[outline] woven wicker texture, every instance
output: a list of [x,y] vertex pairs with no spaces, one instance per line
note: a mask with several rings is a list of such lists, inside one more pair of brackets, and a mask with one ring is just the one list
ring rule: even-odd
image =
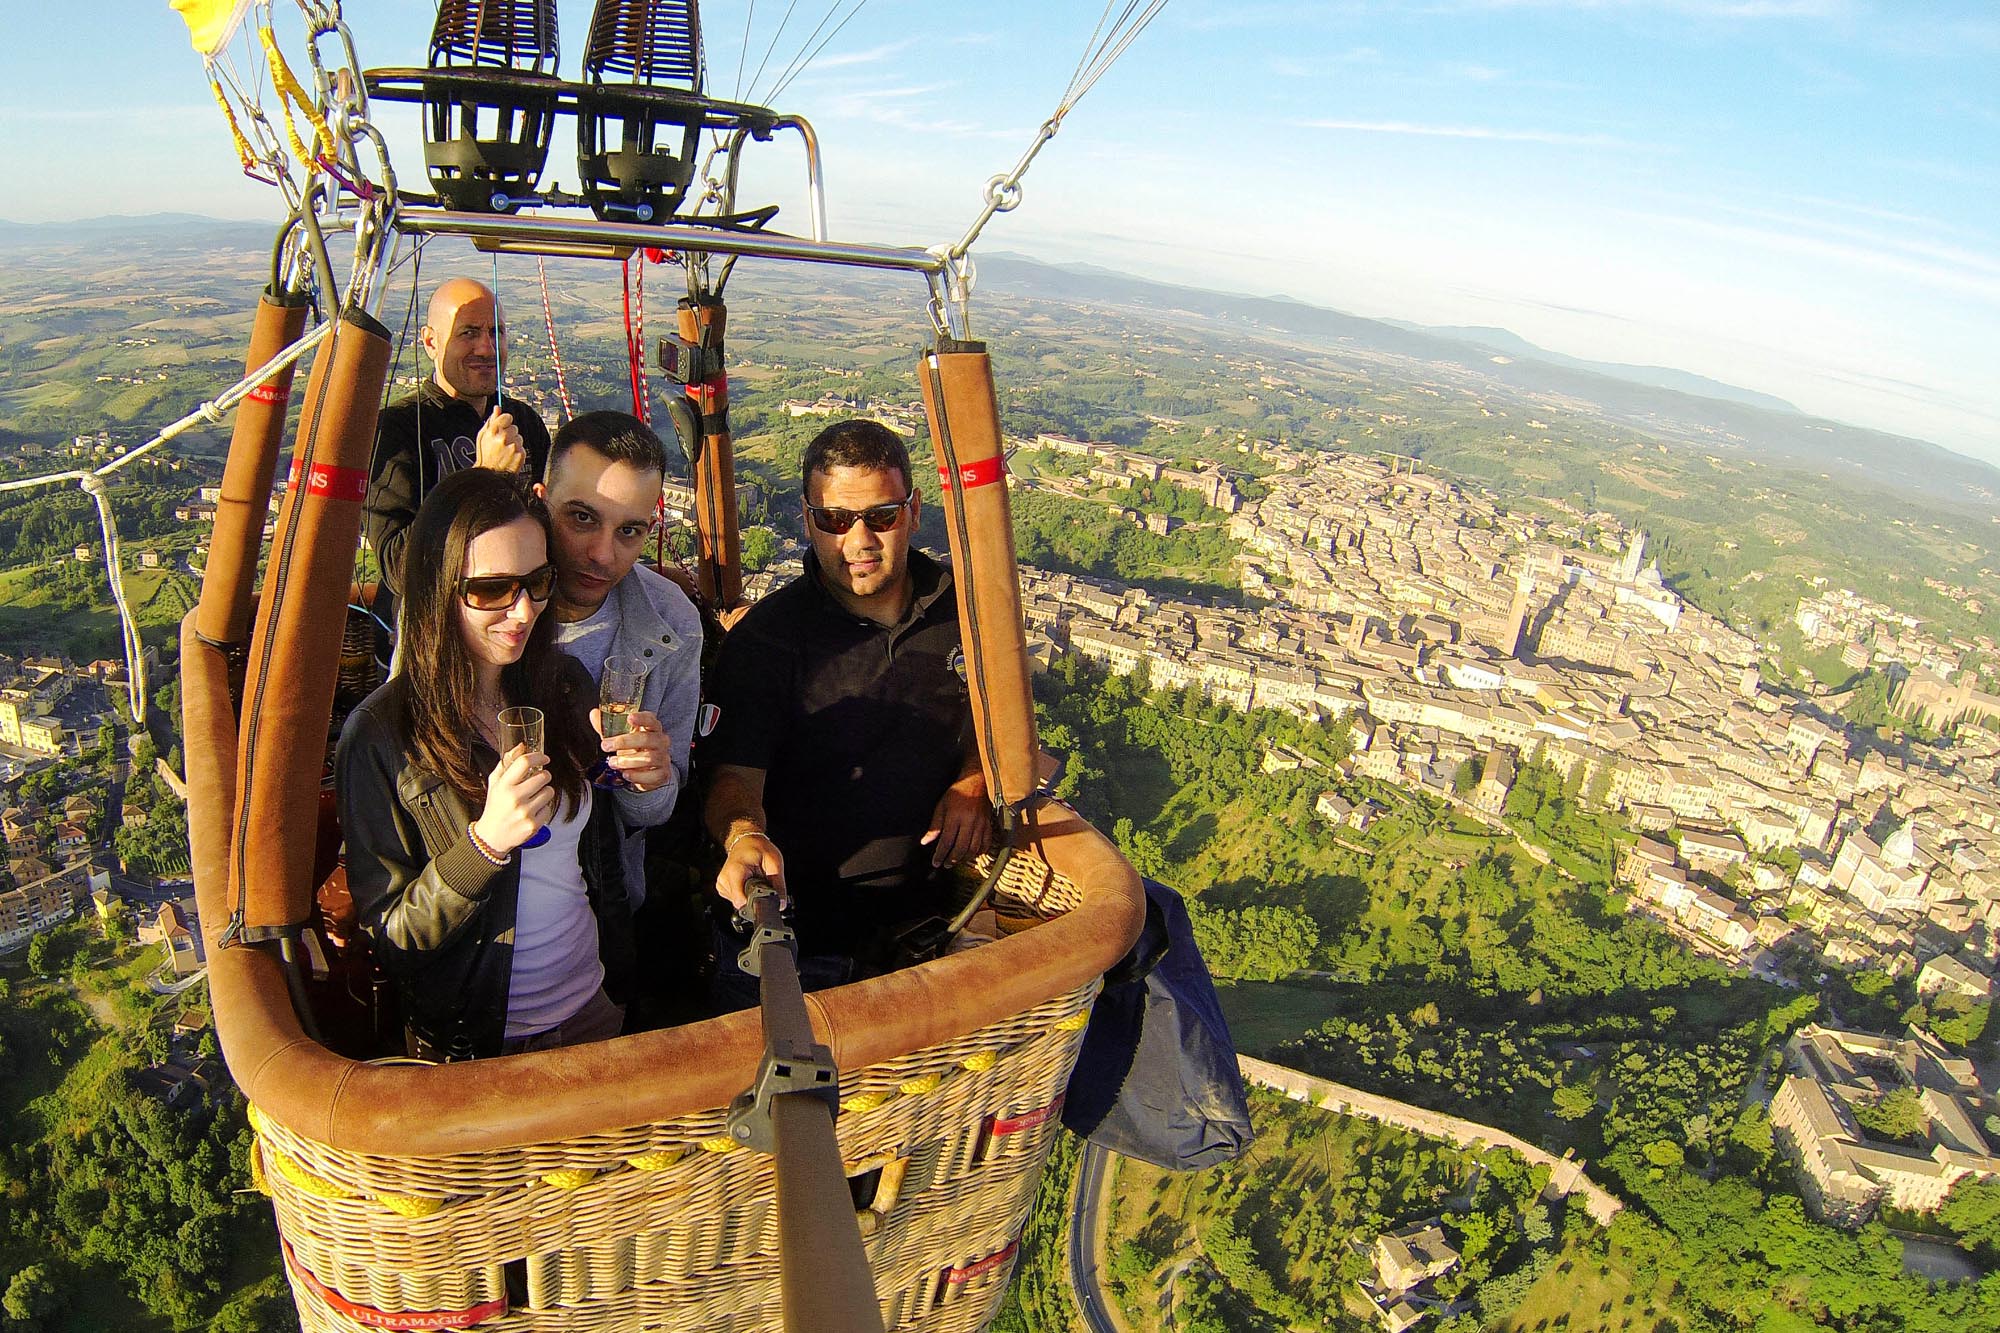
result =
[[[293,1133],[253,1110],[259,1180],[273,1198],[304,1330],[331,1333],[383,1326],[372,1312],[448,1314],[506,1300],[477,1326],[489,1330],[781,1329],[773,1159],[737,1146],[726,1134],[724,1109],[599,1135],[496,1152],[413,1159],[338,1152]],[[958,1331],[985,1327],[1013,1271],[1014,1250],[1059,1121],[1053,1111],[1074,1062],[1095,982],[997,1023],[870,1068],[843,1072],[838,1141],[850,1176],[875,1173],[875,1198],[860,1216],[887,1328]],[[1047,918],[1077,904],[1078,890],[1031,856],[1015,855],[995,896],[1002,916]]]

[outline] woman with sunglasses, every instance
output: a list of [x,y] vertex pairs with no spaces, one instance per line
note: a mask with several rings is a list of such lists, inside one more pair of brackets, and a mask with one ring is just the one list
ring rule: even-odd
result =
[[[554,620],[542,614],[554,587],[546,511],[524,484],[507,474],[475,467],[451,475],[430,492],[410,529],[405,546],[402,669],[349,716],[336,754],[349,886],[377,959],[394,983],[414,1054],[440,1060],[480,1057],[609,1038],[621,1027],[623,986],[631,966],[629,913],[612,802],[594,799],[588,773],[600,746],[589,713],[596,697],[586,670],[554,646]],[[544,749],[501,748],[499,713],[522,705],[542,711]]]

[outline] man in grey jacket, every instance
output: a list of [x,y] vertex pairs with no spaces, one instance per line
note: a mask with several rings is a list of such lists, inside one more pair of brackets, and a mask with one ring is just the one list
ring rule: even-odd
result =
[[702,627],[699,613],[679,585],[638,563],[652,529],[664,475],[664,449],[657,435],[635,417],[616,411],[595,411],[575,418],[555,434],[544,480],[536,488],[549,507],[557,578],[553,607],[559,644],[599,679],[607,656],[633,657],[649,665],[639,711],[632,714],[633,731],[604,741],[607,766],[624,780],[614,800],[626,833],[623,857],[635,909],[644,898],[646,829],[668,821],[687,779],[691,737],[699,704]]

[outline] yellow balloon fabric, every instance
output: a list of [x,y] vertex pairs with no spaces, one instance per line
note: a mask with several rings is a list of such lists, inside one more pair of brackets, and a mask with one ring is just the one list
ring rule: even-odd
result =
[[205,57],[213,57],[235,32],[249,4],[249,0],[170,0],[171,7],[182,16],[189,29],[191,42],[195,50]]

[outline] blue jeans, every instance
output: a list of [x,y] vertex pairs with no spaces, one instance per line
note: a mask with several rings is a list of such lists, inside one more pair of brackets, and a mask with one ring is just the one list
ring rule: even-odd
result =
[[571,1046],[610,1039],[619,1035],[624,1021],[624,1008],[609,999],[601,986],[578,1011],[553,1028],[504,1041],[502,1054],[513,1054]]
[[[711,1007],[719,1014],[755,1007],[761,1002],[761,979],[743,971],[737,959],[748,943],[749,936],[737,933],[719,921],[712,921],[716,963],[710,990]],[[802,991],[814,991],[844,984],[856,978],[855,959],[844,955],[812,955],[799,958],[798,969]]]

